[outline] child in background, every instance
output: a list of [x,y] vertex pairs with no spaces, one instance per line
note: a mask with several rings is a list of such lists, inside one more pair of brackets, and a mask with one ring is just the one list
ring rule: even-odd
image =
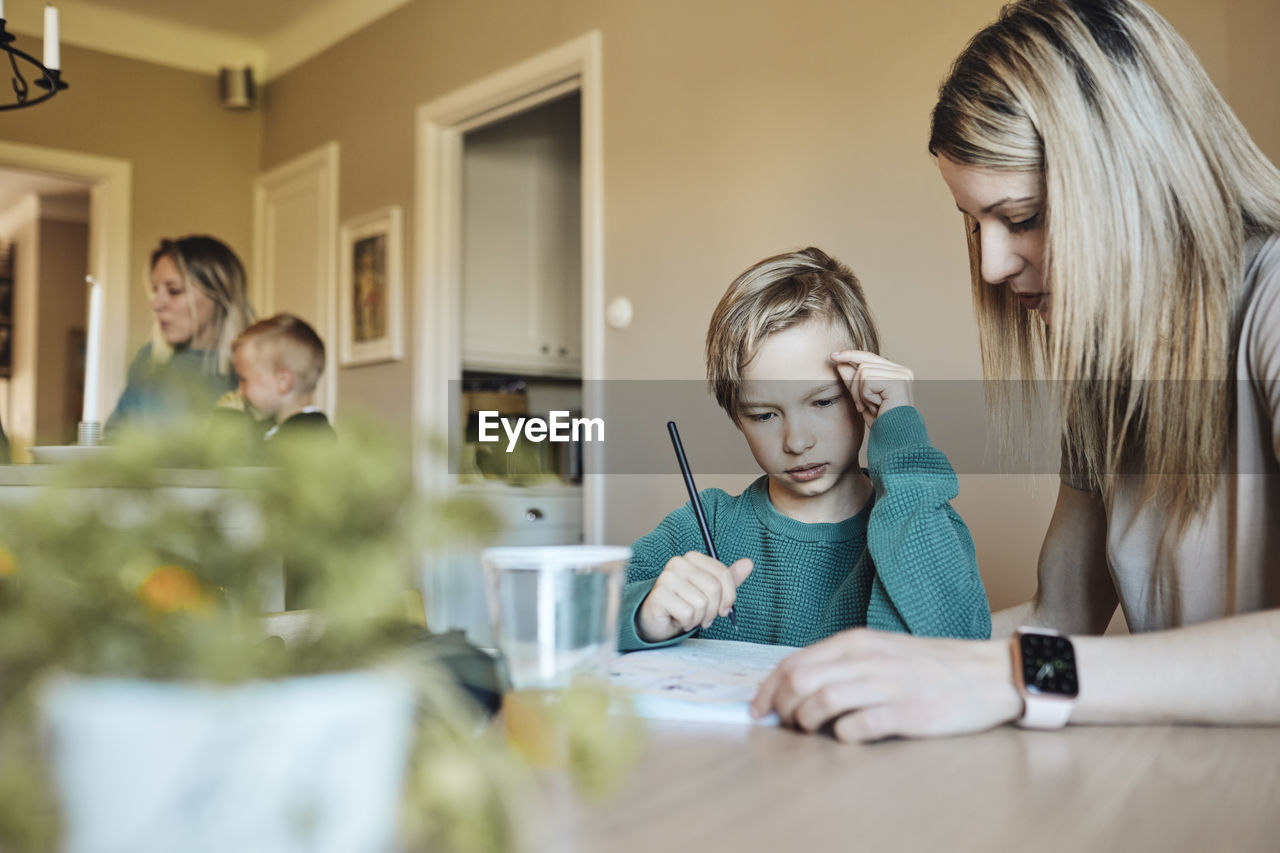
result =
[[250,325],[233,343],[233,362],[240,381],[239,392],[252,410],[273,424],[264,434],[264,440],[271,441],[282,435],[309,432],[333,435],[333,430],[325,415],[312,404],[315,390],[324,368],[325,360],[324,344],[309,324],[294,315],[278,314]]
[[[946,457],[931,444],[912,397],[912,372],[877,355],[877,335],[858,280],[847,268],[815,247],[763,260],[743,273],[727,290],[713,314],[706,342],[708,376],[718,401],[739,428],[764,474],[738,497],[713,488],[700,494],[721,563],[707,556],[692,507],[686,503],[634,544],[622,597],[619,648],[625,651],[667,645],[690,636],[803,646],[855,626],[933,636],[984,638],[990,635],[990,611],[969,531],[948,502],[958,494],[957,479]],[[865,432],[869,432],[867,472],[857,463]],[[725,617],[736,607],[737,629]]]

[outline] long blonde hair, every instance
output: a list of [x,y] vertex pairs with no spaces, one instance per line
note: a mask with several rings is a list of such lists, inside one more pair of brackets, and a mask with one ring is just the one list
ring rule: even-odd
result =
[[1180,530],[1212,499],[1233,413],[1233,357],[1241,301],[1245,241],[1256,234],[1280,230],[1280,171],[1259,151],[1181,37],[1153,9],[1136,0],[1023,0],[1003,7],[998,20],[977,34],[953,64],[933,112],[929,151],[960,163],[988,169],[1041,172],[1045,187],[1045,290],[1054,296],[1048,328],[1007,291],[981,282],[979,241],[969,237],[971,273],[984,368],[989,379],[1027,379],[1045,374],[1055,381],[1072,466],[1097,487],[1110,506],[1119,473],[1145,473],[1142,498],[1162,501]]

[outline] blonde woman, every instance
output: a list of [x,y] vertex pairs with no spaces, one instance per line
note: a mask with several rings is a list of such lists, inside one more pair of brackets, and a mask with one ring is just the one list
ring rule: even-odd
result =
[[[930,148],[966,222],[985,371],[990,379],[1048,376],[1063,414],[1063,481],[1038,564],[1039,587],[1034,600],[994,615],[991,642],[945,642],[862,631],[846,632],[792,656],[766,680],[752,707],[758,714],[775,708],[785,722],[810,732],[829,720],[844,741],[965,733],[1012,722],[1047,729],[1071,723],[1191,722],[1221,724],[1280,724],[1280,524],[1280,172],[1259,152],[1181,38],[1149,7],[1135,0],[1021,0],[975,37],[950,70],[934,110]],[[1133,634],[1099,638],[1119,603]]]
[[165,424],[185,416],[209,414],[219,398],[239,385],[232,364],[232,343],[253,320],[243,265],[237,255],[224,243],[210,236],[194,235],[171,240],[165,238],[150,257],[150,307],[156,318],[152,341],[141,348],[129,368],[127,384],[105,429],[109,435],[124,426]]

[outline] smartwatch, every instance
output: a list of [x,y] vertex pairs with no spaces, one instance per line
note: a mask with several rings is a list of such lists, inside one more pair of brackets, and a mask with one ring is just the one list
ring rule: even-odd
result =
[[1024,702],[1024,709],[1016,724],[1022,727],[1036,729],[1058,729],[1067,724],[1079,693],[1079,686],[1074,649],[1069,638],[1057,632],[1045,629],[1022,627],[1013,632],[1011,646],[1014,683]]

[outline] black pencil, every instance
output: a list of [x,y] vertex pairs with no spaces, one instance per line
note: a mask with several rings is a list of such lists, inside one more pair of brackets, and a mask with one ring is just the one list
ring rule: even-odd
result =
[[[668,421],[667,425],[674,449],[704,543],[708,554],[712,559],[719,560],[698,492],[674,421]],[[731,607],[728,616],[735,630],[737,627],[736,608]]]

